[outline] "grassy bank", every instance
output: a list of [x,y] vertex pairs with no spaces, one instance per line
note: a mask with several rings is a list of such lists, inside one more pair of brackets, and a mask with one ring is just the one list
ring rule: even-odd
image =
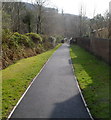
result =
[[75,74],[77,78],[81,89],[84,97],[87,103],[93,117],[96,118],[109,118],[109,69],[111,69],[108,65],[94,56],[92,55],[88,52],[81,48],[76,45],[72,45],[70,49],[70,52],[73,64],[75,70]]
[[3,101],[2,108],[3,108],[2,112],[2,116],[3,118],[8,116],[9,113],[16,104],[19,99],[26,89],[32,80],[39,72],[45,63],[48,59],[60,45],[57,46],[53,49],[49,51],[43,53],[36,56],[20,60],[16,63],[3,70],[2,71],[2,75],[3,85],[2,83],[3,91],[2,89],[3,97],[2,95]]
[[[14,33],[9,30],[6,29],[5,31],[3,28],[2,33],[2,52],[3,50],[2,59],[2,67],[3,69],[14,63],[18,60],[25,58],[31,57],[44,52],[53,48],[54,46],[50,40],[50,36],[44,35],[42,35],[34,33],[19,34],[18,32],[14,32]],[[60,41],[56,41],[57,44]]]

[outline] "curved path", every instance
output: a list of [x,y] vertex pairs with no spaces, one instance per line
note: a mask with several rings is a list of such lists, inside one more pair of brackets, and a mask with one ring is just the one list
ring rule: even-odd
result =
[[69,47],[67,44],[63,44],[52,56],[41,72],[35,80],[23,98],[19,104],[16,108],[11,116],[11,118],[88,118],[90,119],[89,113],[88,112],[81,97],[76,81],[74,77],[72,68],[71,63],[69,51]]

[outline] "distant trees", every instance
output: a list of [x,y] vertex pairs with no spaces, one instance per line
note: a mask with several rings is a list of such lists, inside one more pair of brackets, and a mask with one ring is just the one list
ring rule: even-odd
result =
[[103,16],[101,14],[97,14],[92,20],[91,18],[91,23],[93,27],[93,29],[97,29],[95,30],[105,27],[106,23],[105,25],[105,20]]
[[25,17],[24,15],[23,21],[26,25],[27,23],[28,29],[29,34],[32,30],[31,29],[31,21],[33,16],[32,15],[30,11],[27,11]]
[[88,36],[89,34],[89,18],[86,17],[86,11],[83,5],[80,6],[79,15],[79,23],[78,27],[79,35],[80,37],[84,36]]
[[[86,17],[86,11],[83,5],[80,6],[79,15],[79,22],[78,29],[79,35],[80,37],[84,36],[88,36],[93,35],[92,33],[93,33],[95,34],[96,32],[96,35],[95,38],[96,36],[101,37],[108,38],[108,27],[110,32],[110,30],[109,23],[111,23],[109,19],[110,18],[109,15],[108,11],[105,12],[104,16],[100,14],[95,15],[95,11],[94,9],[93,18],[90,18],[92,19]],[[105,35],[100,35],[100,34],[104,34]]]
[[100,14],[98,14],[91,19],[90,20],[90,26],[91,32],[94,32],[95,30],[96,37],[99,37],[108,38],[108,28],[109,24],[108,26],[109,23],[108,12],[103,16]]
[[109,19],[108,20],[108,28],[109,34],[109,38],[111,38],[111,13],[110,13],[108,14],[107,15]]
[[[87,18],[85,9],[82,5],[80,8],[79,12],[79,16],[68,14],[64,14],[63,9],[61,13],[58,13],[58,9],[45,7],[48,2],[48,0],[35,0],[35,3],[31,4],[22,2],[3,2],[2,7],[3,11],[1,12],[3,13],[2,17],[3,21],[2,23],[3,29],[9,29],[14,32],[25,33],[30,32],[28,33],[33,32],[41,34],[54,35],[59,35],[67,37],[85,36],[89,36],[91,31],[97,30],[103,28],[108,28],[109,24],[109,14],[107,11],[103,17],[101,14],[98,14],[91,19]],[[109,31],[111,31],[110,29],[111,27],[109,27]]]
[[7,22],[6,28],[9,28],[10,30],[10,27],[13,32],[17,32],[22,33],[21,25],[23,28],[22,23],[22,19],[21,19],[24,13],[24,11],[23,11],[25,7],[25,4],[21,2],[3,2],[2,5],[3,15],[2,13],[3,19],[3,24],[4,22],[3,26],[4,28],[6,23],[4,23],[5,19]]
[[43,16],[44,9],[42,8],[44,8],[47,1],[48,0],[35,0],[34,6],[36,11],[36,28],[37,32],[36,30],[37,34],[42,32],[42,27],[41,29]]
[[83,17],[83,6],[81,5],[79,16],[79,36],[82,36],[82,29]]
[[58,13],[58,9],[45,7],[48,2],[48,0],[36,0],[35,3],[31,4],[22,2],[3,2],[3,7],[2,5],[3,13],[3,29],[9,29],[13,32],[18,32],[24,34],[24,33],[33,32],[41,34],[54,35],[59,35],[67,37],[73,37],[86,35],[89,30],[89,25],[88,27],[89,21],[89,20],[85,15],[85,11],[81,6],[80,14],[79,16],[75,15],[65,14],[64,13],[62,9],[62,13]]

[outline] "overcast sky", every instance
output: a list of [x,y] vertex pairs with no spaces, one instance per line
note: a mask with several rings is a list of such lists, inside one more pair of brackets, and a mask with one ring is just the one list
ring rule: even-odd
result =
[[[50,6],[53,6],[59,9],[60,13],[62,10],[63,9],[65,13],[68,13],[77,15],[79,14],[80,6],[82,5],[86,12],[86,16],[91,17],[89,18],[93,17],[93,13],[95,16],[97,13],[101,13],[102,15],[106,12],[105,11],[109,9],[109,3],[111,0],[50,0]],[[25,1],[30,1],[28,0],[22,0]]]

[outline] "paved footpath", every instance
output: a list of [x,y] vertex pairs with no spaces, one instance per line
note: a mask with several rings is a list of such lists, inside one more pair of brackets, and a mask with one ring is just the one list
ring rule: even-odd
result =
[[53,55],[39,75],[35,80],[23,98],[13,113],[11,117],[12,118],[90,118],[90,117],[86,109],[82,99],[80,95],[79,90],[77,86],[76,80],[74,79],[73,72],[71,65],[69,50],[69,46],[67,44],[63,44]]

